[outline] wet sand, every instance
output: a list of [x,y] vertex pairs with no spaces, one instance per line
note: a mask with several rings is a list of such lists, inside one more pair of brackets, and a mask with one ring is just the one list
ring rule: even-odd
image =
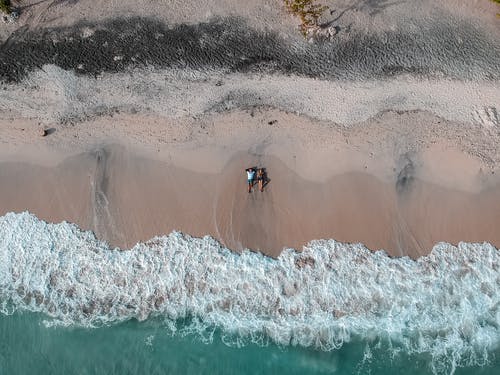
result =
[[[274,156],[264,155],[257,158],[252,154],[236,153],[219,173],[199,173],[165,162],[140,157],[122,147],[106,146],[92,152],[70,157],[54,167],[43,167],[28,163],[0,162],[0,215],[27,210],[50,222],[71,221],[83,228],[93,230],[99,238],[125,249],[139,242],[177,230],[196,236],[211,235],[233,250],[254,249],[276,257],[285,246],[300,249],[313,239],[332,238],[344,242],[361,242],[373,250],[384,249],[393,256],[409,255],[414,258],[429,253],[437,242],[488,242],[500,247],[500,186],[494,186],[477,193],[450,189],[412,177],[405,180],[389,181],[369,173],[354,171],[333,176],[322,182],[305,179]],[[244,168],[250,165],[267,167],[269,181],[263,193],[255,189],[249,194],[246,190]]]

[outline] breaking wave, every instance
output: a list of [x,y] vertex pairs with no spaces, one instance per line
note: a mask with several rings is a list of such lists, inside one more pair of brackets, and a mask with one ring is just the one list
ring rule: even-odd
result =
[[218,329],[234,344],[250,341],[265,344],[270,340],[280,345],[297,345],[324,350],[336,349],[358,336],[370,342],[384,341],[396,350],[430,356],[434,372],[453,372],[456,366],[487,364],[500,344],[500,252],[489,244],[460,243],[457,247],[444,243],[437,244],[430,254],[415,261],[408,258],[391,258],[384,251],[372,252],[360,244],[346,244],[330,240],[314,240],[300,252],[288,249],[275,259],[254,252],[233,253],[210,237],[195,238],[176,232],[141,243],[126,251],[111,249],[89,232],[82,231],[75,225],[67,223],[48,224],[28,213],[10,213],[0,218],[0,310],[4,315],[23,310],[46,313],[48,324],[57,324],[96,327],[132,319],[163,318],[166,326],[174,330],[178,321],[184,319],[187,323],[185,329],[205,335]]

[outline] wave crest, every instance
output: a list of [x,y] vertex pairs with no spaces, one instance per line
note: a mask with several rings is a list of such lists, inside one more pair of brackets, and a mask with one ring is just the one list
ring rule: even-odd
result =
[[269,339],[281,345],[298,345],[326,350],[337,348],[355,336],[387,340],[408,352],[430,354],[435,365],[445,360],[451,366],[486,362],[490,352],[498,348],[500,334],[499,251],[489,244],[461,243],[456,247],[446,243],[437,244],[429,255],[415,261],[408,258],[390,258],[384,251],[371,252],[360,244],[345,244],[330,240],[313,241],[300,253],[288,248],[276,260],[248,250],[239,255],[223,247],[211,237],[195,238],[176,232],[138,244],[129,250],[111,249],[89,232],[82,231],[75,225],[67,223],[48,224],[28,213],[10,213],[0,218],[0,311],[6,315],[22,309],[50,315],[52,323],[67,325],[99,326],[135,318],[141,320],[158,315],[171,323],[191,316],[190,329],[219,328],[226,334],[259,342]]

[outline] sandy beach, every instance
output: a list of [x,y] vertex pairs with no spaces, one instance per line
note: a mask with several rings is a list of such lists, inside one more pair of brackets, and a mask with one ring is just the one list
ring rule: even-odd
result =
[[[176,230],[196,236],[211,235],[229,248],[238,251],[248,248],[276,257],[284,247],[300,249],[311,240],[332,238],[344,242],[360,242],[373,250],[383,249],[393,256],[407,255],[415,258],[429,253],[437,242],[488,242],[499,245],[500,196],[497,163],[472,155],[475,136],[484,136],[467,129],[469,145],[463,140],[459,150],[452,138],[463,139],[458,130],[447,140],[432,133],[419,137],[416,145],[406,141],[406,153],[398,155],[401,145],[385,134],[391,124],[402,131],[406,122],[416,134],[420,122],[433,121],[446,132],[453,124],[424,113],[387,113],[369,125],[363,124],[346,129],[341,127],[332,128],[316,121],[274,110],[259,110],[252,114],[248,111],[217,115],[195,121],[190,125],[183,124],[184,132],[190,134],[184,142],[173,141],[176,136],[170,135],[161,146],[152,145],[158,134],[143,135],[141,144],[125,132],[130,125],[113,117],[86,124],[86,133],[92,128],[88,141],[76,148],[64,132],[70,132],[80,137],[82,133],[73,129],[57,131],[46,137],[36,137],[34,143],[14,148],[24,150],[24,155],[4,154],[0,170],[0,213],[28,211],[49,222],[70,221],[95,232],[97,236],[113,245],[126,249],[141,241]],[[255,187],[251,194],[247,194],[244,168],[249,166],[266,167],[269,180],[263,193]],[[136,126],[142,129],[141,134],[158,131],[175,132],[179,125],[137,117]],[[247,129],[233,134],[229,131],[235,123]]]
[[[299,249],[313,239],[332,238],[343,242],[362,243],[372,250],[385,249],[390,255],[418,257],[429,253],[437,242],[487,242],[500,246],[500,154],[499,28],[493,3],[479,0],[467,5],[451,0],[437,4],[427,1],[418,6],[405,2],[327,2],[331,10],[321,21],[337,33],[328,40],[305,40],[297,31],[297,22],[279,3],[265,0],[249,3],[204,1],[195,7],[187,3],[153,4],[145,1],[139,13],[135,2],[102,2],[98,12],[89,1],[65,2],[23,2],[20,20],[2,28],[0,56],[4,64],[0,94],[0,215],[27,210],[50,222],[68,221],[95,232],[99,238],[125,250],[142,241],[177,230],[196,236],[210,235],[237,252],[249,248],[276,257],[284,247]],[[270,180],[264,192],[246,193],[244,169],[249,166],[266,167]]]

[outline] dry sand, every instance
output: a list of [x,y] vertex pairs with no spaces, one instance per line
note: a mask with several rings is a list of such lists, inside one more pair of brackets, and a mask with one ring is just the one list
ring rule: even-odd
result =
[[[179,0],[157,1],[145,0],[101,0],[97,7],[94,0],[24,0],[20,3],[21,17],[18,23],[10,25],[3,33],[12,32],[21,28],[35,29],[73,25],[82,21],[91,22],[95,21],[102,22],[111,17],[153,17],[172,24],[205,22],[214,17],[244,17],[255,27],[279,29],[283,32],[297,32],[298,21],[287,14],[282,2],[278,0],[260,0],[246,1],[224,0],[202,0],[194,2]],[[467,17],[473,20],[481,19],[483,25],[488,25],[493,29],[497,28],[495,16],[498,8],[488,0],[471,0],[466,2],[459,0],[445,0],[438,2],[431,0],[422,0],[417,3],[413,1],[369,0],[323,0],[322,4],[329,6],[332,12],[326,12],[320,20],[326,23],[335,20],[341,27],[362,28],[377,31],[389,29],[399,25],[408,25],[408,22],[425,16],[429,17],[444,12],[451,12],[458,17]]]

